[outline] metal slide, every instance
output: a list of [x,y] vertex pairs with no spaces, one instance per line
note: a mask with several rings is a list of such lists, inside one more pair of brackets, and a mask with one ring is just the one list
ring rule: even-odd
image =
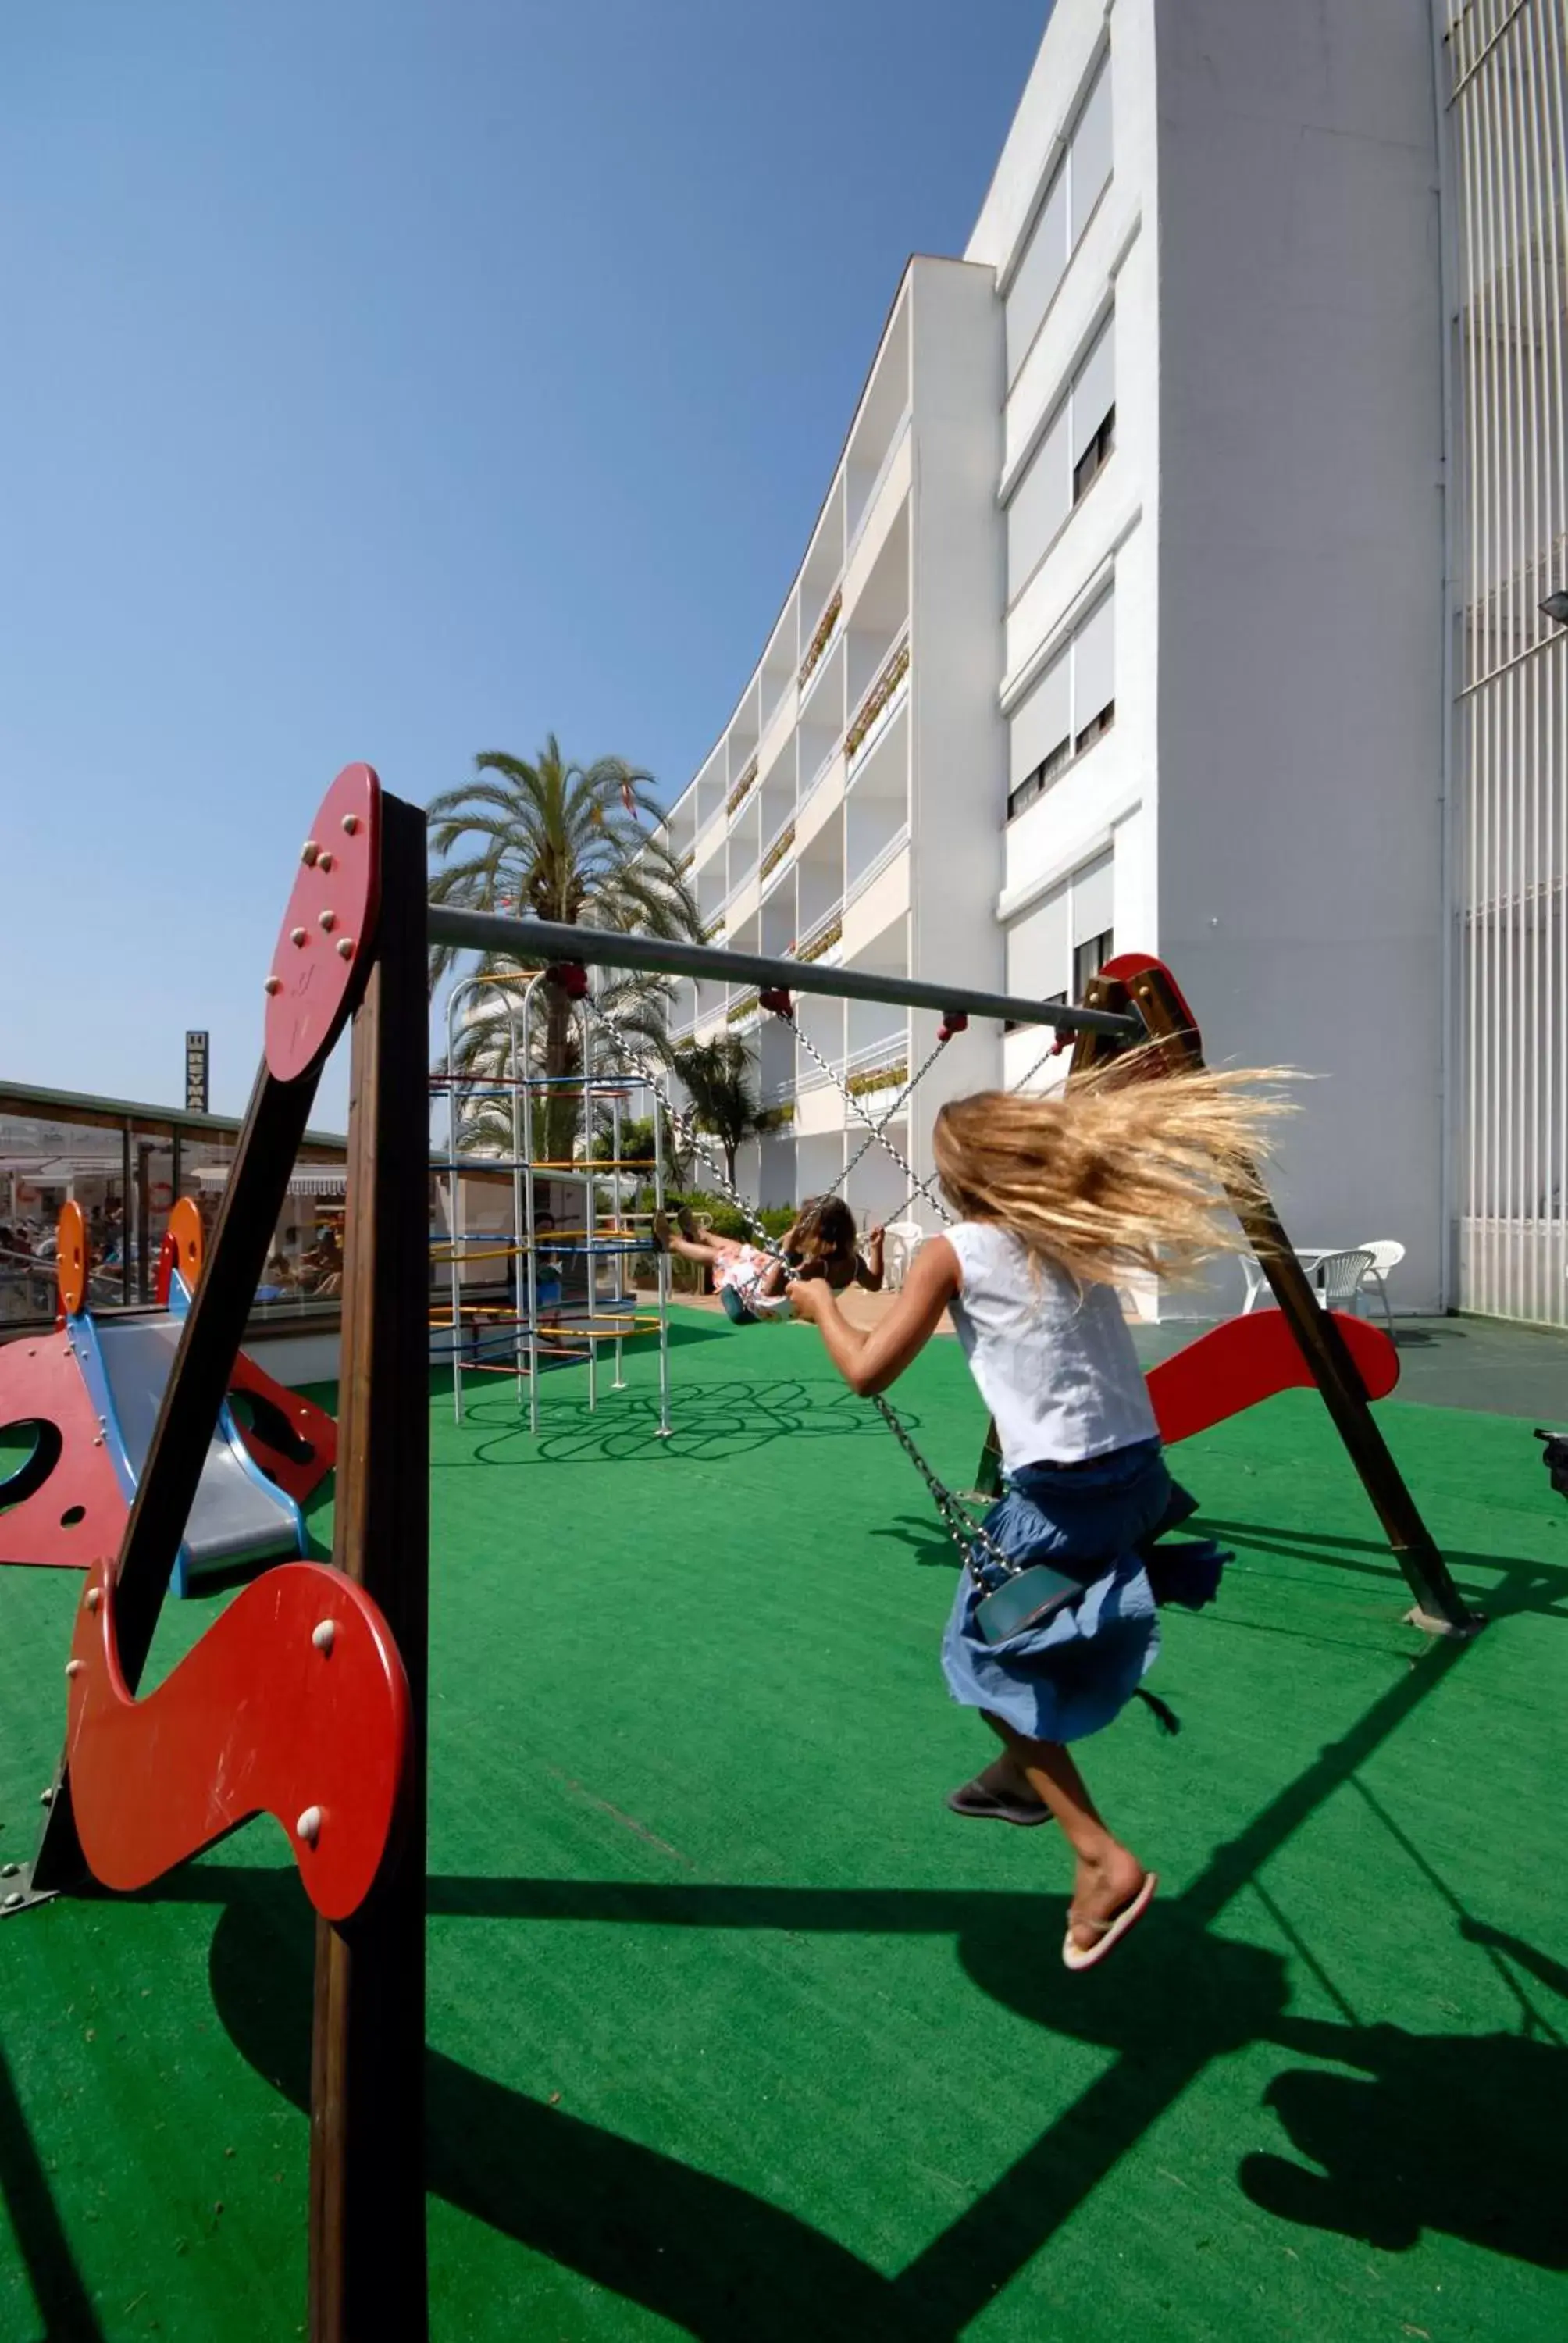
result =
[[[309,1553],[309,1543],[301,1511],[292,1499],[266,1478],[245,1450],[226,1403],[215,1430],[173,1577],[173,1592],[184,1594],[189,1575],[241,1563]],[[68,1330],[127,1502],[135,1496],[179,1340],[182,1314],[172,1312],[106,1324],[84,1314],[69,1321]]]

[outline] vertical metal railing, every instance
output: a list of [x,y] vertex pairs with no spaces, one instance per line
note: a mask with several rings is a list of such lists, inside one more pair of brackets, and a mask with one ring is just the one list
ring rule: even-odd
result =
[[1454,357],[1448,396],[1449,477],[1462,505],[1452,536],[1451,622],[1459,621],[1454,678],[1452,836],[1460,930],[1456,1029],[1460,1057],[1454,1156],[1460,1230],[1458,1302],[1467,1310],[1568,1325],[1568,630],[1541,612],[1543,598],[1568,586],[1568,0],[1434,0],[1442,60],[1442,172],[1452,267]]

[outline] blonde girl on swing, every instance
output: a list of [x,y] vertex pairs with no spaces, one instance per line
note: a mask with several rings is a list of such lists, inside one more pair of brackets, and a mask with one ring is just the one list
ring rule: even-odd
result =
[[943,1106],[934,1127],[935,1165],[956,1222],[922,1244],[888,1314],[869,1332],[849,1323],[827,1279],[803,1272],[789,1289],[795,1313],[816,1323],[833,1362],[854,1392],[879,1394],[895,1383],[949,1314],[995,1424],[1003,1455],[1003,1494],[984,1518],[985,1535],[1014,1568],[1040,1562],[1072,1584],[1060,1609],[993,1644],[976,1615],[1001,1581],[984,1566],[964,1570],[943,1641],[943,1667],[953,1698],[977,1709],[1002,1745],[1000,1755],[948,1801],[962,1815],[1060,1826],[1076,1864],[1062,1959],[1075,1971],[1102,1961],[1150,1906],[1158,1875],[1103,1820],[1078,1765],[1073,1745],[1107,1726],[1138,1692],[1159,1650],[1158,1603],[1212,1600],[1223,1557],[1211,1545],[1155,1549],[1153,1541],[1196,1508],[1167,1473],[1151,1402],[1116,1288],[1133,1270],[1189,1282],[1209,1256],[1247,1249],[1221,1187],[1255,1195],[1264,1126],[1283,1106],[1256,1089],[1262,1076],[1205,1071],[1157,1074],[1157,1051],[1141,1051],[1081,1077],[1050,1097],[990,1091]]

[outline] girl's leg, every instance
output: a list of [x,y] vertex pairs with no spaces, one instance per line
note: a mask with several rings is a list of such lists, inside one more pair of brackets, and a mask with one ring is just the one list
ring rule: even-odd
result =
[[987,1725],[1003,1745],[1002,1753],[976,1777],[980,1785],[994,1795],[1010,1799],[1042,1803],[1029,1780],[1012,1745],[1017,1737],[998,1717],[983,1710],[979,1713]]
[[715,1268],[720,1267],[742,1250],[735,1240],[721,1237],[694,1238],[671,1226],[662,1217],[655,1224],[655,1240],[672,1254]]
[[1070,1920],[1072,1941],[1087,1951],[1098,1942],[1104,1930],[1088,1924],[1110,1922],[1131,1901],[1143,1883],[1146,1870],[1138,1858],[1111,1835],[1100,1816],[1070,1752],[1065,1745],[1020,1736],[987,1717],[1006,1741],[1009,1755],[1034,1795],[1048,1805],[1073,1850],[1077,1866]]

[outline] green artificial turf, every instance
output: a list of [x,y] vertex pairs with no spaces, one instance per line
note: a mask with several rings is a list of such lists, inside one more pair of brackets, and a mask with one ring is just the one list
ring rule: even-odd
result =
[[[1055,1834],[958,1821],[941,1800],[988,1753],[984,1730],[946,1699],[936,1656],[954,1564],[916,1478],[870,1411],[836,1383],[809,1328],[729,1329],[686,1312],[673,1351],[676,1437],[658,1442],[650,1356],[589,1416],[580,1370],[544,1383],[545,1434],[529,1438],[505,1378],[477,1379],[463,1426],[433,1397],[429,2144],[432,2332],[443,2339],[984,2338],[984,2343],[1121,2343],[1124,2338],[1556,2338],[1568,2322],[1561,2131],[1568,2074],[1568,1940],[1556,1841],[1568,1744],[1563,1693],[1568,1514],[1521,1423],[1389,1403],[1379,1416],[1435,1534],[1492,1624],[1473,1646],[1430,1645],[1399,1624],[1405,1592],[1315,1395],[1289,1394],[1175,1453],[1174,1465],[1239,1557],[1215,1609],[1170,1615],[1155,1685],[1184,1720],[1173,1741],[1136,1708],[1082,1754],[1107,1816],[1163,1877],[1154,1911],[1104,1970],[1074,1978],[1059,1963],[1068,1865]],[[311,1916],[276,1826],[263,1820],[139,1898],[62,1901],[0,1928],[0,2337],[291,2338],[304,2332]],[[72,1574],[0,1571],[0,1858],[27,1855],[60,1735]],[[898,1394],[940,1470],[968,1479],[983,1421],[956,1345],[921,1358]],[[154,1674],[188,1647],[223,1597],[166,1606]]]

